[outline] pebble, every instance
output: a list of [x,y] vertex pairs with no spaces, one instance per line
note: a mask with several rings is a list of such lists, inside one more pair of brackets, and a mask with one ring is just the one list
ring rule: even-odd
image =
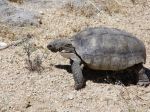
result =
[[7,46],[7,44],[3,42],[0,42],[0,50],[6,48]]

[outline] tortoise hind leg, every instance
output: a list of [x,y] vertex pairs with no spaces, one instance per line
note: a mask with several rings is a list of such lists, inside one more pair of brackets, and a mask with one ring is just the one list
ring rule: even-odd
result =
[[149,85],[150,83],[150,82],[147,75],[146,76],[145,71],[143,67],[139,72],[139,79],[137,84],[141,86],[145,86],[145,87]]
[[75,86],[74,84],[76,90],[78,90],[84,87],[85,87],[86,83],[85,78],[83,76],[82,71],[82,67],[80,65],[80,61],[76,61],[75,59],[75,61],[73,60],[71,67],[72,68],[73,76],[75,82]]
[[135,65],[135,70],[138,77],[138,81],[137,84],[141,86],[144,86],[145,87],[149,85],[150,83],[148,76],[145,74],[145,70],[142,64],[142,63]]

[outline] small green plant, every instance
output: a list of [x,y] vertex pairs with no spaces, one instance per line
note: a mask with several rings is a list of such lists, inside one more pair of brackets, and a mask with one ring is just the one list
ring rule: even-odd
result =
[[33,56],[31,56],[33,52],[37,50],[35,46],[33,45],[35,44],[28,43],[24,46],[24,50],[26,54],[27,58],[25,60],[27,66],[26,67],[28,70],[33,72],[34,71],[38,71],[36,72],[41,73],[42,68],[43,70],[42,64],[42,60],[43,56],[41,56],[38,54],[34,56],[34,58],[31,57]]

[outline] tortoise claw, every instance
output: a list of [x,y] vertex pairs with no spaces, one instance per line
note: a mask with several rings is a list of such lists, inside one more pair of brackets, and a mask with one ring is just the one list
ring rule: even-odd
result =
[[74,86],[75,90],[79,90],[85,87],[87,85],[85,84],[75,84]]
[[150,82],[148,81],[140,81],[136,84],[139,86],[146,87],[150,85]]

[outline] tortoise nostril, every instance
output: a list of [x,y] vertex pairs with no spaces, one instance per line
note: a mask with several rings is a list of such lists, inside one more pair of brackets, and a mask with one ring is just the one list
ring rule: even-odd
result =
[[53,45],[48,45],[47,47],[48,49],[53,47],[51,46]]

